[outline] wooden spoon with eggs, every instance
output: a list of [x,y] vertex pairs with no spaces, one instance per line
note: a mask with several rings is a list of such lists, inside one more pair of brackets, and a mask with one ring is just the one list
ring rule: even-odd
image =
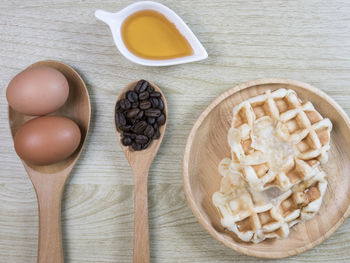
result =
[[[65,117],[75,122],[78,126],[80,130],[81,138],[77,143],[77,147],[71,155],[62,161],[51,163],[53,164],[39,165],[30,163],[22,160],[22,162],[34,187],[38,199],[39,219],[39,229],[38,262],[43,263],[60,263],[64,262],[64,258],[62,246],[61,227],[61,201],[64,185],[79,157],[89,128],[91,112],[89,95],[85,85],[78,73],[70,67],[62,63],[55,61],[41,61],[30,66],[29,69],[36,67],[50,67],[55,69],[62,73],[68,81],[69,89],[69,94],[65,104],[52,114]],[[21,127],[27,122],[35,117],[26,115],[14,110],[9,105],[8,114],[10,127],[13,138]],[[51,118],[49,117],[39,117],[42,118]]]

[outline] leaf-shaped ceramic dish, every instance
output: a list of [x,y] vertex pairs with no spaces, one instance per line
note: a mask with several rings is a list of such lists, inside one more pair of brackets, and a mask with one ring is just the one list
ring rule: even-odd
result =
[[[202,60],[208,57],[208,54],[202,45],[190,29],[176,13],[167,7],[159,3],[151,1],[140,1],[142,2],[137,2],[130,5],[116,13],[111,13],[101,10],[96,10],[95,15],[97,18],[108,24],[111,30],[115,44],[123,56],[135,63],[148,66],[165,66],[186,63]],[[174,24],[181,34],[187,39],[193,50],[193,54],[189,56],[181,57],[170,59],[154,60],[142,58],[135,55],[129,51],[124,42],[122,37],[121,30],[123,22],[132,14],[142,10],[153,10],[160,13],[166,17],[170,22]]]

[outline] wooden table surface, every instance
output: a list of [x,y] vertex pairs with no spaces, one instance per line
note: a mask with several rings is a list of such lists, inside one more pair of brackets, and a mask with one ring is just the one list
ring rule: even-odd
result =
[[[152,81],[162,88],[168,101],[169,113],[168,125],[162,146],[150,170],[149,185],[149,218],[152,262],[255,262],[259,260],[236,253],[214,240],[199,224],[191,212],[184,196],[182,181],[182,156],[187,136],[196,118],[212,100],[226,90],[238,83],[261,77],[279,77],[297,79],[311,84],[326,92],[333,98],[350,114],[350,4],[347,0],[339,1],[259,1],[209,1],[161,1],[180,15],[198,37],[208,52],[209,58],[200,62],[168,67],[152,68],[134,64],[125,59],[115,47],[108,27],[94,18],[94,11],[100,8],[111,11],[118,11],[133,1],[62,0],[58,1],[42,0],[2,0],[0,6],[0,175],[0,262],[36,262],[38,225],[38,213],[35,193],[19,159],[14,152],[7,120],[7,105],[5,94],[7,85],[14,75],[32,63],[43,59],[55,59],[73,66],[85,80],[91,97],[92,107],[92,121],[85,149],[66,186],[62,210],[63,243],[66,262],[132,262],[133,221],[133,182],[131,171],[115,137],[113,118],[113,107],[118,92],[129,82],[142,78]],[[331,260],[350,262],[350,219],[338,231],[322,244],[312,250],[284,260],[288,262],[327,262]]]

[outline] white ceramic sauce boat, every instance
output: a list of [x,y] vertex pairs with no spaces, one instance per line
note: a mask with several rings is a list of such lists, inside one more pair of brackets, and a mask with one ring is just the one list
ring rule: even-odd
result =
[[[151,1],[142,1],[131,4],[120,11],[116,13],[112,13],[101,10],[96,10],[95,15],[97,18],[109,25],[110,29],[111,29],[114,41],[117,47],[123,56],[135,63],[147,66],[166,66],[191,62],[202,60],[207,58],[208,54],[202,45],[190,29],[176,13],[167,7],[159,3]],[[132,14],[142,10],[154,10],[164,15],[169,21],[173,23],[182,35],[187,39],[193,50],[193,55],[171,59],[163,59],[155,60],[142,58],[135,55],[128,50],[122,38],[121,29],[124,20]]]

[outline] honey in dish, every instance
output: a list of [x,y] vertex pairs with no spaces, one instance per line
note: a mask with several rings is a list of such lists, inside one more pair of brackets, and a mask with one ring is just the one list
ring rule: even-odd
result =
[[142,10],[131,15],[123,22],[121,31],[123,40],[128,50],[137,56],[147,59],[153,59],[157,60],[162,59],[170,59],[193,55],[193,50],[191,46],[184,36],[179,31],[173,23],[168,20],[165,16],[158,12],[151,10]]

